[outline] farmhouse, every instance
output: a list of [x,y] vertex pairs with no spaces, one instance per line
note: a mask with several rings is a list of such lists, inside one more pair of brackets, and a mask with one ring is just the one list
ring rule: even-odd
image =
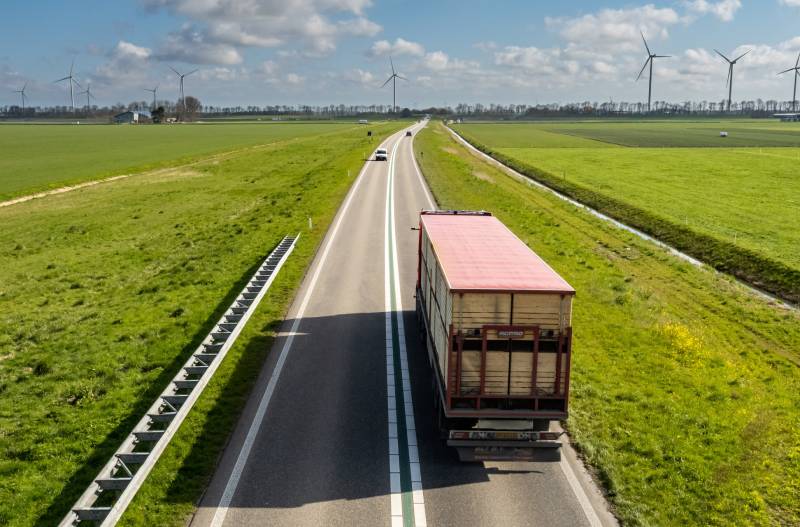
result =
[[150,119],[150,113],[146,111],[128,111],[115,115],[113,119],[116,124],[134,124]]

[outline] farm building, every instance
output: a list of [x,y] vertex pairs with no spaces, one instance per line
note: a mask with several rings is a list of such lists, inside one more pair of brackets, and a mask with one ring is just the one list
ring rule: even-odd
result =
[[135,124],[150,119],[150,113],[146,111],[128,111],[115,115],[113,119],[116,124]]
[[800,113],[781,113],[773,115],[778,118],[783,122],[791,122],[800,121]]

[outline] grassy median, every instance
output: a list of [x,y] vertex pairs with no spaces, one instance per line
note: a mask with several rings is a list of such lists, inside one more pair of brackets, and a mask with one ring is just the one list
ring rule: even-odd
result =
[[[359,128],[294,140],[182,168],[162,170],[0,209],[0,415],[0,525],[53,525],[62,517],[241,288],[254,269],[284,235],[303,231],[298,247],[132,505],[123,523],[137,525],[182,525],[212,473],[217,458],[247,396],[279,322],[336,209],[363,164],[363,156],[401,123],[373,126],[373,139]],[[315,229],[307,230],[310,216]]]
[[763,300],[724,275],[696,267],[549,194],[514,180],[469,152],[453,140],[442,125],[436,124],[419,133],[415,141],[416,156],[441,208],[485,209],[494,213],[577,289],[573,324],[575,333],[570,418],[567,424],[571,436],[605,488],[619,518],[627,525],[663,526],[750,525],[800,525],[800,315]]

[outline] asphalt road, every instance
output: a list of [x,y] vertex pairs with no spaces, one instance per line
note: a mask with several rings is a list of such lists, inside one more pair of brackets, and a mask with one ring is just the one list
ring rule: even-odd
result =
[[[470,525],[578,526],[614,524],[598,494],[569,450],[561,463],[464,463],[434,435],[430,370],[416,331],[413,296],[416,272],[418,212],[433,204],[412,157],[412,139],[400,132],[384,142],[392,155],[390,162],[368,162],[347,197],[308,272],[193,522],[193,526],[289,525],[293,526]],[[385,313],[400,305],[393,325]],[[393,281],[397,286],[397,297],[387,294]],[[410,392],[394,389],[405,380]],[[399,357],[404,343],[408,363]],[[387,247],[396,247],[396,259],[391,257]]]

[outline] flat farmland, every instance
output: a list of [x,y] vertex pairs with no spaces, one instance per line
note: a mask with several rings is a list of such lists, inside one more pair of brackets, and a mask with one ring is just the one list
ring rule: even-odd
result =
[[[800,128],[793,124],[755,121],[733,121],[725,124],[688,122],[618,123],[464,124],[456,126],[457,131],[475,144],[523,172],[621,220],[642,229],[719,268],[793,300],[800,299],[800,163],[800,148],[791,145],[800,144]],[[719,138],[718,133],[723,128],[731,133],[728,138]],[[738,140],[751,146],[730,147]],[[576,141],[590,141],[592,145],[579,145]],[[728,146],[709,147],[714,142]]]
[[746,289],[727,276],[697,267],[534,186],[521,183],[457,143],[441,125],[432,125],[418,134],[415,143],[417,160],[441,209],[489,210],[575,287],[569,429],[572,439],[603,485],[623,525],[646,526],[800,526],[800,316],[797,311],[779,307]]
[[363,164],[363,155],[404,122],[372,126],[374,138],[367,138],[363,128],[318,126],[316,134],[186,165],[149,171],[132,177],[0,208],[0,386],[0,526],[56,525],[238,292],[260,262],[286,234],[302,233],[296,249],[125,515],[127,525],[182,525],[202,492],[233,424],[265,357],[278,324],[335,211]]
[[316,123],[259,123],[161,125],[157,126],[61,125],[38,124],[32,125],[0,125],[0,201],[67,185],[192,161],[199,157],[246,147],[284,141],[326,133],[333,133],[358,126],[351,122]]

